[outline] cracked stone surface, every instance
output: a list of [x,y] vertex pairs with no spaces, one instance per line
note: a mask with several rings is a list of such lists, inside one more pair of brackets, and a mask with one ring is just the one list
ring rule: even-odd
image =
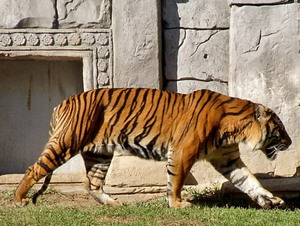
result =
[[1,13],[0,22],[0,28],[11,28],[9,29],[18,28],[33,28],[37,27],[42,28],[53,28],[55,21],[55,10],[54,3],[49,0],[29,0],[25,1],[21,0],[9,0],[11,1],[4,0],[0,0],[0,15]]
[[[165,77],[168,82],[166,87],[175,92],[174,85],[168,83],[179,81],[177,87],[181,90],[180,86],[185,86],[185,91],[197,89],[197,83],[199,88],[204,87],[220,92],[227,93],[227,89],[225,87],[227,86],[228,68],[228,42],[229,44],[228,35],[228,30],[198,30],[180,29],[179,31],[169,30],[165,30]],[[200,85],[202,81],[203,85]]]
[[146,87],[159,89],[161,85],[160,44],[160,31],[158,27],[160,20],[158,13],[160,6],[160,2],[151,0],[136,1],[128,0],[123,0],[113,5],[112,11],[114,20],[113,29],[114,59],[114,87]]
[[261,5],[276,4],[285,3],[289,1],[290,0],[230,0],[227,2],[231,5]]
[[95,28],[109,28],[111,24],[111,0],[57,0],[58,23],[60,28],[77,28],[75,27],[88,28],[90,27]]
[[249,6],[237,7],[233,6],[231,11],[232,21],[230,32],[230,69],[229,90],[231,95],[240,97],[264,104],[274,110],[282,120],[293,141],[293,143],[288,152],[281,153],[275,162],[269,162],[257,154],[249,155],[254,165],[258,162],[262,162],[261,168],[262,172],[266,171],[274,173],[276,175],[294,175],[297,167],[300,163],[300,153],[299,151],[300,143],[300,56],[299,52],[300,46],[299,41],[300,27],[299,29],[300,8],[300,4],[286,4],[274,6]]
[[168,81],[166,86],[166,90],[174,92],[183,93],[187,94],[200,89],[208,89],[225,94],[228,94],[228,84],[224,82],[213,81],[207,82],[197,80],[187,79],[186,80],[174,81]]
[[187,93],[198,89],[205,88],[225,93],[227,93],[228,61],[228,48],[229,38],[228,34],[230,10],[226,1],[218,0],[207,1],[203,0],[178,1],[174,0],[162,0],[164,35],[164,65],[165,87],[168,90],[178,92]]
[[0,10],[1,14],[0,23],[0,28],[109,28],[111,25],[111,0],[55,0],[57,1],[49,0],[30,0],[26,1],[18,0],[4,1],[6,0],[0,0]]
[[209,0],[211,1],[203,0],[184,0],[180,1],[176,0],[163,0],[162,5],[164,21],[164,26],[167,28],[179,28],[177,27],[186,28],[196,28],[200,29],[215,28],[228,28],[229,26],[230,9],[226,1],[222,0]]

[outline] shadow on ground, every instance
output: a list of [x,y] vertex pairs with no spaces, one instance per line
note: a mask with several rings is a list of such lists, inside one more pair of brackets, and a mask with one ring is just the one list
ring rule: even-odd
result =
[[[249,198],[247,195],[239,193],[232,193],[224,194],[220,191],[218,191],[213,194],[204,194],[194,195],[192,199],[190,201],[195,205],[203,205],[211,207],[226,207],[247,208],[255,208],[260,209],[261,207]],[[284,207],[280,207],[280,209],[284,209],[291,210],[300,209],[300,197],[299,195],[296,197],[287,197],[283,198],[285,202],[285,206]],[[278,197],[283,197],[283,196],[279,194],[274,194],[280,196]]]

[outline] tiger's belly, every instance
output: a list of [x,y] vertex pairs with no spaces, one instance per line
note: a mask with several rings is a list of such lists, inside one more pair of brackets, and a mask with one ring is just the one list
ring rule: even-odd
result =
[[122,142],[114,140],[109,140],[107,143],[103,140],[97,141],[84,146],[85,147],[81,150],[84,152],[91,152],[96,155],[112,156],[115,152],[129,154],[131,154],[138,157],[146,159],[151,159],[159,161],[163,161],[167,160],[168,151],[167,146],[166,148],[164,144],[150,144],[152,143],[143,144],[143,142],[138,142],[135,140],[129,140],[129,139]]

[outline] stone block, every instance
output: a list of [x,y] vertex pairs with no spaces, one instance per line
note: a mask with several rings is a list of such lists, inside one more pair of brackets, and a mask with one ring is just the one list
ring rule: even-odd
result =
[[[166,162],[161,162],[141,159],[134,156],[125,156],[115,155],[113,159],[106,178],[106,187],[110,193],[150,193],[165,192],[167,181]],[[198,161],[192,168],[187,178],[185,185],[197,185],[202,188],[210,185],[215,182],[223,182],[227,180],[220,174],[207,162],[203,161]]]
[[9,0],[11,1],[4,0],[0,0],[0,12],[1,16],[0,21],[0,28],[10,29],[17,28],[53,28],[55,25],[55,9],[53,1],[45,0],[29,0],[25,1],[21,0]]
[[269,5],[280,4],[288,2],[290,0],[228,0],[228,3],[231,5]]
[[149,160],[145,160],[134,156],[119,156],[115,155],[113,159],[106,178],[106,186],[131,187],[159,186],[166,185],[167,178],[166,167],[166,162],[157,162]]
[[113,4],[113,27],[114,59],[114,87],[137,87],[160,88],[161,84],[161,68],[160,33],[160,26],[161,22],[160,17],[160,1],[156,0],[145,0],[141,1],[127,0],[123,0]]
[[222,0],[209,0],[211,1],[203,0],[185,0],[181,1],[173,0],[163,0],[162,3],[164,28],[191,28],[196,29],[219,28],[228,28],[229,26],[230,9],[226,1]]
[[[281,153],[276,161],[271,163],[274,174],[287,176],[295,174],[300,162],[300,110],[299,106],[300,94],[300,75],[299,34],[300,32],[298,22],[300,15],[300,4],[284,4],[286,5],[266,6],[249,6],[239,7],[233,6],[231,11],[232,21],[230,32],[230,55],[229,94],[235,96],[251,100],[251,101],[261,103],[271,108],[279,115],[292,139],[293,143],[288,151]],[[284,169],[280,166],[287,161],[289,166]],[[257,162],[253,157],[254,166]],[[271,169],[267,166],[265,172]],[[261,166],[262,170],[267,163]]]
[[223,94],[228,94],[228,84],[225,82],[220,82],[216,81],[206,82],[194,80],[185,80],[181,81],[167,81],[166,84],[165,88],[166,90],[174,92],[187,94],[200,89],[207,89],[222,93]]
[[59,28],[107,28],[111,27],[111,0],[71,0],[73,1],[57,0],[57,9]]
[[196,187],[201,190],[206,188],[207,187],[217,186],[221,186],[221,184],[227,181],[227,179],[213,168],[213,167],[209,162],[205,161],[200,161],[195,163],[190,172],[193,176],[196,181],[197,181],[197,185]]
[[165,30],[165,76],[167,80],[175,81],[188,79],[206,82],[227,82],[228,76],[228,70],[229,58],[228,54],[229,46],[228,47],[229,39],[229,34],[228,30],[192,30],[180,29],[180,31],[171,29],[172,30]]

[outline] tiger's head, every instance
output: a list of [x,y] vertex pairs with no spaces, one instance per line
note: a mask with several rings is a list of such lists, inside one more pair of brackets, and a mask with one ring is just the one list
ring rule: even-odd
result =
[[276,114],[270,109],[261,105],[257,105],[255,109],[254,116],[253,128],[252,135],[246,143],[254,150],[260,149],[265,153],[268,159],[273,160],[277,157],[278,152],[286,150],[291,144],[292,142],[282,122]]

